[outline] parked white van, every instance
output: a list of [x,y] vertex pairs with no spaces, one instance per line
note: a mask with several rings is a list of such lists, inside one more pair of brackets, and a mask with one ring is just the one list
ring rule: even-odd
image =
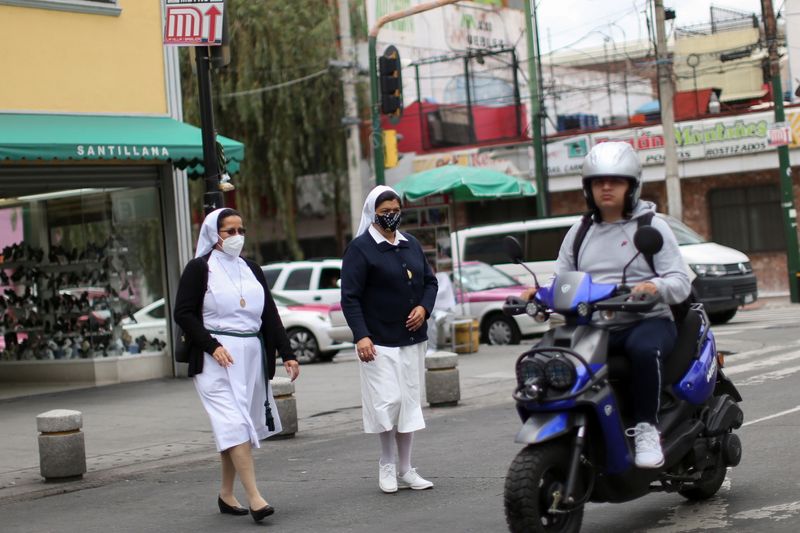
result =
[[[675,234],[692,282],[692,295],[695,301],[703,303],[712,322],[718,324],[728,322],[736,313],[739,306],[754,302],[758,296],[756,279],[749,258],[742,252],[705,240],[682,222],[663,214],[657,214],[669,224]],[[541,281],[549,279],[552,275],[560,246],[569,228],[582,218],[578,215],[499,224],[465,229],[451,234],[451,244],[455,263],[462,261],[482,261],[495,266],[527,285],[533,285],[532,276],[519,265],[510,263],[503,244],[503,236],[510,235],[516,237],[522,245],[526,265],[533,270]]]

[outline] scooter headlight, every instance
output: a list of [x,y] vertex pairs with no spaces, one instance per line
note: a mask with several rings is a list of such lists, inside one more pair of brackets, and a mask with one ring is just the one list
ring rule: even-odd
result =
[[524,387],[534,382],[534,381],[540,384],[544,381],[545,375],[545,370],[542,364],[534,359],[530,358],[525,358],[520,364],[517,370],[517,376],[519,387]]
[[549,384],[553,389],[562,390],[568,390],[573,386],[576,380],[576,371],[574,365],[567,359],[563,357],[553,357],[545,366],[545,375]]

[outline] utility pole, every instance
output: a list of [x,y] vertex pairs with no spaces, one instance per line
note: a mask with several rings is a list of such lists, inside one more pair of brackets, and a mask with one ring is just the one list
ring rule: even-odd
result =
[[344,124],[346,128],[346,143],[351,231],[353,237],[360,223],[362,203],[364,197],[360,161],[361,163],[360,123],[356,92],[355,88],[357,67],[351,29],[349,0],[338,0],[340,52],[340,60],[343,64],[342,77],[345,112]]
[[613,102],[611,84],[611,67],[608,60],[608,56],[607,45],[610,38],[604,35],[603,45],[604,51],[604,61],[606,73],[607,96],[608,100],[609,110],[609,120],[610,124],[614,124],[613,119],[614,115],[613,108]]
[[666,44],[665,17],[663,0],[654,0],[657,42],[656,51],[659,91],[660,111],[664,141],[664,163],[668,213],[678,220],[682,220],[682,195],[677,163],[677,153],[674,123],[672,74],[672,62],[669,57]]
[[[793,182],[787,145],[782,145],[777,148],[779,161],[779,174],[781,193],[781,203],[784,225],[787,254],[787,265],[791,302],[796,303],[800,302],[800,291],[798,285],[800,281],[800,258],[798,252],[797,224],[794,197],[792,186]],[[777,46],[777,33],[775,16],[771,0],[761,0],[762,12],[766,40],[769,53],[769,68],[774,105],[774,113],[776,126],[786,122],[783,104],[783,95]]]
[[220,173],[216,150],[216,138],[212,102],[211,65],[211,59],[210,46],[199,46],[194,49],[198,79],[199,102],[202,136],[205,191],[203,198],[204,212],[207,214],[224,206],[224,198],[222,193],[219,189]]
[[541,101],[539,95],[539,79],[537,62],[538,48],[538,36],[536,35],[531,4],[532,0],[524,0],[524,6],[525,10],[528,59],[528,83],[530,98],[532,125],[532,139],[535,162],[535,167],[537,214],[540,218],[548,217],[547,194],[547,179],[545,161],[545,152],[542,134],[542,124]]

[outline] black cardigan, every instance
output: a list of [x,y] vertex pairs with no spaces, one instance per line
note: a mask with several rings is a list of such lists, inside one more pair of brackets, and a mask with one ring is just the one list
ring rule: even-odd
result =
[[[208,283],[208,255],[193,259],[187,264],[180,278],[173,315],[175,321],[183,330],[190,340],[192,348],[189,357],[188,377],[201,373],[203,369],[204,353],[212,354],[221,344],[205,329],[202,318],[202,307]],[[262,270],[256,263],[243,258],[263,288],[265,293],[264,306],[261,317],[262,323],[260,331],[264,340],[267,362],[268,379],[274,378],[276,366],[276,353],[279,353],[284,362],[296,359],[291,349],[290,344]]]
[[408,233],[402,233],[408,240],[399,240],[396,246],[386,242],[376,243],[370,232],[366,232],[349,243],[343,258],[341,288],[342,295],[341,304],[343,313],[356,341],[368,336],[376,344],[393,347],[413,345],[427,340],[427,324],[423,323],[417,331],[409,331],[405,326],[408,315],[415,306],[422,305],[426,312],[426,318],[430,316],[436,299],[438,284],[419,242]]

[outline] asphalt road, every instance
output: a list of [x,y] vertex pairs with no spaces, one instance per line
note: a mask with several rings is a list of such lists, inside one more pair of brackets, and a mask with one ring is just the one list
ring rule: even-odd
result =
[[[428,417],[428,429],[419,433],[415,443],[415,467],[437,485],[433,490],[418,492],[407,490],[388,496],[377,490],[377,438],[363,434],[349,425],[338,432],[300,434],[293,440],[268,442],[256,454],[260,485],[278,512],[263,525],[281,532],[364,532],[387,531],[420,532],[506,532],[502,506],[503,483],[507,466],[520,447],[512,441],[518,425],[511,401],[475,402],[452,410],[438,409]],[[795,442],[800,434],[800,310],[786,310],[766,310],[749,314],[717,330],[719,348],[729,353],[726,368],[743,393],[746,425],[739,431],[744,449],[742,464],[731,470],[719,494],[707,502],[692,505],[676,494],[655,494],[625,504],[588,504],[582,532],[605,532],[619,530],[665,533],[722,530],[741,532],[800,532],[800,452]],[[0,502],[0,532],[47,532],[252,531],[255,526],[249,517],[221,516],[215,506],[218,475],[217,462],[205,459],[111,479],[103,486],[36,499]]]

